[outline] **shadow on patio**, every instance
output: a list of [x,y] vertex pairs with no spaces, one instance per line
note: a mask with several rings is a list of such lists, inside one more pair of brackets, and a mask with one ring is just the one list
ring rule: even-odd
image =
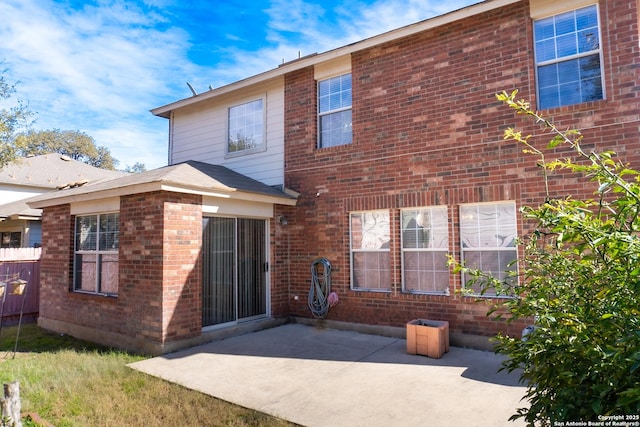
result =
[[305,426],[458,426],[508,426],[525,425],[506,421],[524,402],[520,401],[526,389],[518,384],[518,374],[497,373],[502,360],[493,353],[454,347],[440,359],[406,354],[406,340],[330,329],[323,329],[297,324],[287,325],[227,339],[135,363],[131,367],[233,403],[271,414]]

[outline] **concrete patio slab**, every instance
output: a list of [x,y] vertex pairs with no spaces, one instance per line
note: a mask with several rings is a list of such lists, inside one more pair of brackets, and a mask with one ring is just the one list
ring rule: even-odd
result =
[[490,352],[453,347],[439,359],[406,354],[406,340],[332,329],[327,329],[297,324],[286,325],[231,338],[131,364],[132,368],[236,404],[270,414],[309,427],[408,426],[459,426],[472,427],[523,426],[524,422],[511,422],[507,419],[526,403],[521,401],[526,389],[518,383],[518,375],[497,372],[501,365],[501,358]]

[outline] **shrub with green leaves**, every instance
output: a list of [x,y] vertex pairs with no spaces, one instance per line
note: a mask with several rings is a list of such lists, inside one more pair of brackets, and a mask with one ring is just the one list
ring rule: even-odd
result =
[[[521,370],[523,382],[527,385],[526,401],[531,406],[518,409],[511,419],[524,418],[529,425],[553,426],[562,421],[595,421],[602,415],[640,414],[640,173],[615,160],[614,152],[587,152],[581,147],[582,136],[578,130],[562,131],[531,109],[527,102],[515,99],[517,92],[497,94],[498,98],[518,113],[529,116],[555,135],[547,148],[552,149],[562,144],[572,149],[576,159],[546,161],[544,151],[535,147],[529,137],[513,129],[505,130],[505,138],[524,144],[524,151],[538,157],[547,193],[546,201],[538,207],[522,207],[523,222],[532,226],[522,240],[525,256],[520,262],[520,277],[517,285],[513,286],[458,264],[454,269],[467,272],[484,290],[495,288],[498,293],[515,296],[501,301],[488,315],[501,317],[506,314],[510,321],[530,319],[534,330],[523,338],[498,335],[496,352],[508,356],[503,369],[510,371]],[[569,171],[593,184],[593,199],[583,199],[549,194],[549,174],[556,169]]]

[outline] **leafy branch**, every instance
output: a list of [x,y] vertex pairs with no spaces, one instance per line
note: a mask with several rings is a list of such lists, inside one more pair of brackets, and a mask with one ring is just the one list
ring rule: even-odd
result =
[[[537,163],[543,170],[545,199],[538,207],[521,207],[523,218],[533,227],[522,239],[524,257],[520,262],[519,282],[514,286],[508,287],[485,272],[471,269],[451,261],[455,271],[464,271],[471,279],[466,286],[481,283],[483,291],[490,288],[511,292],[514,297],[500,300],[488,316],[506,316],[510,321],[525,320],[532,323],[524,340],[518,336],[498,335],[496,352],[506,355],[504,370],[521,372],[522,381],[527,385],[526,398],[530,406],[519,409],[512,419],[524,418],[529,426],[549,426],[568,421],[597,421],[599,415],[640,414],[640,291],[640,199],[639,172],[614,160],[615,152],[586,152],[581,145],[584,136],[577,130],[561,131],[549,120],[532,110],[528,102],[516,99],[517,92],[496,94],[498,99],[520,114],[528,116],[553,134],[546,150],[552,150],[562,144],[570,148],[577,157],[577,162],[567,158],[547,161],[544,150],[535,147],[532,137],[510,128],[505,131],[504,138],[523,143],[525,152],[539,157]],[[595,182],[594,198],[580,199],[580,195],[554,197],[548,173],[555,169],[573,171],[575,181]]]

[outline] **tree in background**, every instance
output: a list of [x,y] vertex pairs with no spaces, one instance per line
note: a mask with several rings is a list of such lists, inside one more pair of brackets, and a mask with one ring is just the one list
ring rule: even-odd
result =
[[[452,261],[455,271],[464,271],[484,290],[495,289],[498,293],[514,296],[500,301],[488,315],[502,318],[504,311],[510,321],[529,320],[532,324],[523,338],[498,335],[496,352],[508,356],[503,369],[522,372],[521,378],[527,387],[526,399],[531,406],[519,409],[512,419],[524,418],[529,426],[557,426],[567,422],[607,421],[606,416],[621,416],[623,422],[637,423],[640,412],[640,173],[615,160],[613,152],[585,152],[581,145],[582,136],[578,130],[560,131],[550,122],[531,109],[527,102],[515,100],[515,91],[510,94],[504,92],[496,97],[518,113],[530,116],[554,135],[548,149],[564,144],[577,154],[577,162],[569,159],[546,161],[544,152],[533,145],[530,138],[513,129],[505,130],[505,138],[517,141],[524,145],[524,151],[538,157],[547,191],[546,201],[538,207],[522,207],[523,221],[534,225],[533,231],[523,237],[524,257],[520,263],[520,282],[513,286],[507,283]],[[593,183],[594,198],[583,200],[549,194],[547,173],[555,169],[570,171]]]
[[112,156],[109,149],[103,146],[97,146],[94,139],[90,136],[83,132],[77,131],[53,129],[54,130],[39,130],[41,131],[30,130],[17,136],[15,142],[20,156],[37,155],[52,153],[57,153],[68,156],[70,158],[102,169],[115,170],[118,163]]
[[132,166],[127,165],[123,170],[123,172],[134,173],[139,173],[144,172],[147,170],[145,165],[143,163],[137,162]]
[[[115,170],[120,161],[113,158],[109,149],[104,146],[97,146],[93,138],[85,133],[78,130],[61,130],[57,129],[36,131],[30,128],[32,123],[32,118],[35,114],[29,110],[22,100],[12,101],[11,97],[16,93],[16,84],[9,84],[5,77],[8,69],[2,69],[0,73],[0,169],[16,159],[30,155],[38,155],[52,153],[58,153],[69,157],[75,160],[100,168],[111,170]],[[132,166],[126,166],[123,171],[133,173],[143,172],[147,170],[144,164],[138,162]]]
[[0,70],[0,169],[17,157],[17,149],[14,143],[16,133],[29,127],[31,123],[31,118],[33,114],[21,100],[16,101],[13,106],[10,106],[10,98],[16,93],[16,84],[11,84],[7,82],[4,76],[7,70]]

